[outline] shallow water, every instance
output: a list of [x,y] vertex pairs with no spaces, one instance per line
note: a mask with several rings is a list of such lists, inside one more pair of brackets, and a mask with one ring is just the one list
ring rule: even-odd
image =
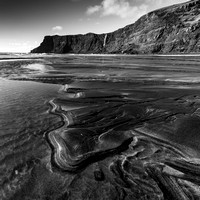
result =
[[20,59],[1,60],[0,65],[0,169],[0,191],[1,199],[50,199],[54,200],[69,199],[179,199],[200,199],[198,189],[200,182],[199,170],[200,164],[200,149],[199,145],[200,137],[200,114],[199,110],[200,104],[200,56],[119,56],[55,55],[26,60]]
[[[60,87],[59,85],[44,84],[33,82],[22,82],[10,80],[5,80],[5,79],[0,81],[0,104],[1,108],[0,113],[0,120],[1,134],[7,134],[4,128],[12,130],[12,133],[14,136],[18,132],[18,128],[26,128],[24,124],[30,123],[30,120],[33,120],[33,125],[37,128],[37,120],[36,116],[43,116],[44,119],[48,117],[47,111],[49,106],[44,103],[55,97]],[[11,134],[11,132],[7,132],[9,133]]]

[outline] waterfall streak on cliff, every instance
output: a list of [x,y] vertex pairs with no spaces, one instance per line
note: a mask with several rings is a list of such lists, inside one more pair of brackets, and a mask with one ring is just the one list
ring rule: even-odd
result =
[[103,47],[105,47],[107,38],[107,34],[105,34]]

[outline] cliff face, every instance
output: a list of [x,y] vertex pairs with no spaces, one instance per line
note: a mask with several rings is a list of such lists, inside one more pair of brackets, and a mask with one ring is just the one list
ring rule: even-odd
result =
[[111,33],[105,34],[95,34],[91,33],[84,35],[52,36],[46,36],[38,48],[31,51],[33,53],[128,53],[132,54],[143,53],[181,53],[200,52],[200,0],[193,0],[188,2],[167,7],[151,12],[143,16],[133,24],[127,26]]
[[77,35],[57,36],[59,35],[53,36],[45,36],[45,37],[43,41],[38,48],[35,49],[30,52],[35,53],[99,53],[103,52],[103,46],[105,34],[98,35],[93,33],[89,33],[85,35]]

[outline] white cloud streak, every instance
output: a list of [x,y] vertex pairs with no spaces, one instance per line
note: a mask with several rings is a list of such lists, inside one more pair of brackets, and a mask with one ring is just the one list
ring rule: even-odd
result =
[[63,27],[61,26],[56,26],[52,28],[52,31],[62,31],[63,29]]

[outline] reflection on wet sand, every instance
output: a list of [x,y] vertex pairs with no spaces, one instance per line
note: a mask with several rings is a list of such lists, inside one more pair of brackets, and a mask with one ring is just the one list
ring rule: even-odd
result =
[[[38,74],[22,71],[24,76],[14,77],[15,81],[30,80],[40,82],[42,86],[48,83],[61,84],[59,93],[48,100],[49,109],[45,116],[36,115],[41,122],[40,126],[42,133],[34,133],[38,140],[26,139],[27,145],[32,142],[40,146],[39,140],[47,145],[40,150],[46,152],[39,157],[37,152],[28,163],[26,156],[22,162],[27,164],[14,166],[7,158],[0,161],[2,169],[4,164],[14,169],[11,177],[17,177],[19,181],[17,188],[12,189],[15,179],[11,178],[1,183],[1,189],[2,199],[50,199],[54,200],[71,199],[135,199],[139,200],[146,199],[187,200],[200,198],[200,149],[199,145],[200,137],[200,95],[198,78],[200,71],[198,67],[199,57],[161,57],[151,56],[147,57],[115,56],[110,57],[96,56],[68,56],[64,57],[49,57],[44,59],[44,63],[49,66],[50,71],[46,70]],[[48,116],[53,118],[55,123],[49,121],[49,127],[44,129],[43,119]],[[10,148],[10,142],[1,144],[1,149]],[[32,153],[38,150],[32,148]],[[28,67],[25,69],[34,70]],[[0,138],[3,140],[3,134]],[[19,154],[24,152],[20,150]]]

